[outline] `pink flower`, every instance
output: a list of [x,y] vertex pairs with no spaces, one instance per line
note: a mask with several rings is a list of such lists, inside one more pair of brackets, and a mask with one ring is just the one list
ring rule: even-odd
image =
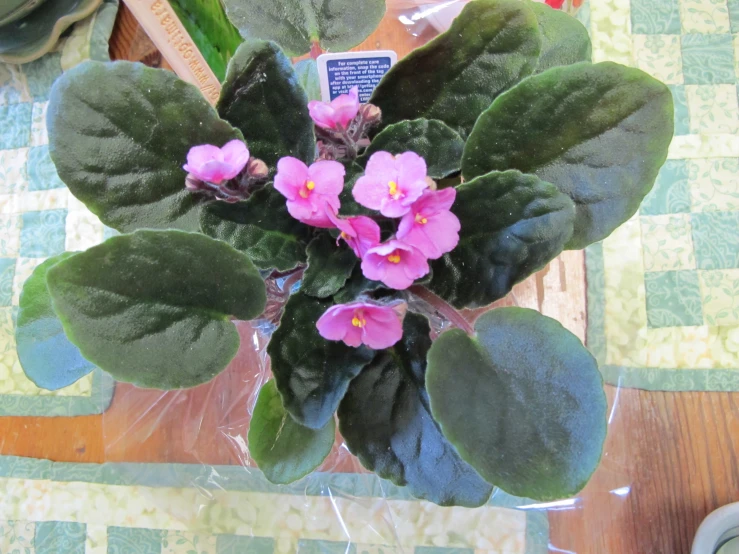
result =
[[358,179],[353,189],[353,196],[358,203],[370,209],[379,210],[381,214],[387,217],[399,217],[405,215],[410,209],[410,205],[417,200],[428,186],[427,179],[427,167],[423,158],[412,152],[408,152],[395,156],[387,152],[380,151],[371,156],[366,167],[365,175]]
[[207,144],[192,147],[187,154],[187,162],[183,167],[183,169],[202,181],[218,184],[236,177],[243,169],[249,160],[250,155],[245,142],[236,139],[227,143],[221,148],[213,145]]
[[437,191],[426,191],[411,207],[410,211],[402,218],[398,228],[397,238],[417,248],[427,257],[431,259],[437,259],[457,246],[459,239],[460,222],[456,216],[449,210],[456,199],[456,190],[451,187]]
[[339,238],[344,240],[352,249],[359,258],[363,258],[367,251],[380,243],[380,229],[378,224],[370,218],[365,216],[360,216],[345,218],[341,218],[329,212],[328,216],[336,227],[341,231]]
[[392,346],[402,338],[402,324],[400,316],[392,307],[373,304],[368,302],[355,302],[348,304],[341,304],[330,307],[319,319],[316,325],[321,336],[329,340],[341,340],[349,346],[356,347],[364,344],[373,349],[383,349]]
[[291,216],[302,222],[316,227],[329,228],[335,227],[327,213],[337,212],[340,206],[339,195],[343,189],[345,170],[341,163],[334,161],[318,161],[309,167],[301,161],[292,157],[283,157],[278,162],[274,185],[275,189],[287,198],[287,208]]
[[358,87],[356,86],[350,90],[349,94],[342,94],[329,103],[318,101],[311,101],[308,105],[310,115],[316,125],[325,129],[335,129],[340,128],[345,129],[350,122],[356,117],[359,111],[360,105],[358,97]]
[[368,250],[362,259],[361,268],[364,275],[368,279],[381,281],[388,287],[399,290],[406,289],[412,285],[413,281],[426,275],[430,270],[426,257],[416,248],[398,240],[392,240]]

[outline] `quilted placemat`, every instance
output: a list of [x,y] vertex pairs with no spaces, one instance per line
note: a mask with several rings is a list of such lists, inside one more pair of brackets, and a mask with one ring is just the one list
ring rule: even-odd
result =
[[0,552],[30,554],[274,554],[542,554],[547,552],[548,525],[546,514],[531,505],[529,510],[512,509],[527,502],[497,491],[487,506],[475,509],[447,508],[412,500],[405,491],[369,474],[315,474],[291,486],[272,486],[258,470],[231,466],[207,466],[159,464],[67,464],[22,458],[0,457]]
[[49,257],[70,250],[83,250],[103,240],[106,231],[100,221],[72,196],[58,177],[48,153],[48,139],[45,120],[49,91],[55,79],[64,71],[87,59],[108,61],[108,42],[116,16],[118,1],[112,0],[104,3],[94,15],[74,25],[70,35],[61,40],[53,52],[33,62],[22,65],[0,65],[0,415],[21,415],[68,416],[101,413],[110,402],[113,387],[112,380],[100,371],[96,371],[67,388],[53,392],[40,389],[25,377],[17,357],[14,334],[19,298],[23,283],[37,265]]
[[594,0],[588,10],[595,62],[610,60],[640,68],[667,83],[675,100],[675,135],[666,163],[639,213],[610,237],[587,249],[588,307],[588,346],[597,358],[608,383],[653,390],[698,390],[739,391],[739,114],[737,88],[739,69],[739,0]]

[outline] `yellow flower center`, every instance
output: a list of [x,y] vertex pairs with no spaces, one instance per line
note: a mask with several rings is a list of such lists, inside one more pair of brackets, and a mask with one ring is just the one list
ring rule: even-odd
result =
[[356,311],[352,320],[352,325],[356,327],[363,328],[366,324],[366,320],[363,316],[363,311],[361,310],[357,310],[359,311]]
[[401,258],[397,251],[392,252],[389,256],[388,254],[387,260],[392,263],[397,264],[400,262]]
[[427,218],[424,217],[420,214],[416,214],[415,217],[415,222],[423,225],[427,223]]
[[398,186],[396,182],[391,180],[388,184],[389,191],[390,197],[391,195],[394,199],[398,199],[402,194],[398,192]]
[[349,235],[345,232],[342,231],[340,234],[340,237],[345,240],[347,240],[349,239]]
[[312,191],[315,187],[315,182],[311,181],[306,181],[305,186],[300,189],[299,193],[302,198],[306,198],[310,195],[310,191]]

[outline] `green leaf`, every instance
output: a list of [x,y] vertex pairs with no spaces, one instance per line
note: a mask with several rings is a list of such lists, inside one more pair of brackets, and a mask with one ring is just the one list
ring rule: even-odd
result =
[[337,292],[334,296],[335,303],[348,303],[356,299],[362,294],[374,292],[385,288],[384,284],[378,281],[373,281],[364,277],[360,264],[356,264],[350,276],[342,289]]
[[212,202],[203,209],[201,215],[201,229],[207,235],[224,241],[247,255],[258,268],[263,269],[289,270],[306,261],[306,248],[311,236],[311,228],[291,217],[287,211],[285,198],[270,183],[262,189],[256,192],[246,201],[233,204],[222,202]]
[[518,169],[552,183],[573,199],[577,208],[574,235],[567,245],[569,249],[582,248],[607,236],[636,212],[641,201],[651,188],[666,157],[673,132],[673,106],[671,93],[666,86],[640,70],[606,62],[594,65],[584,63],[554,68],[526,80],[498,99],[480,116],[466,145],[462,163],[463,176],[468,180],[494,170]]
[[316,430],[305,427],[295,422],[284,408],[274,380],[270,380],[261,388],[253,413],[248,434],[249,453],[270,482],[277,484],[288,484],[298,480],[307,475],[321,465],[331,451],[335,438],[335,421],[332,417],[322,428]]
[[182,169],[191,146],[208,143],[220,146],[233,139],[241,139],[241,133],[219,118],[197,88],[180,80],[170,71],[148,68],[141,64],[121,61],[105,63],[87,61],[64,73],[52,87],[47,117],[49,132],[49,150],[59,175],[73,194],[107,225],[123,232],[144,228],[174,228],[198,231],[198,212],[205,197],[185,190],[186,172]]
[[38,266],[24,284],[19,303],[19,309],[15,334],[18,357],[26,376],[38,387],[49,390],[59,390],[72,384],[91,372],[96,367],[83,357],[77,347],[72,344],[66,336],[62,325],[53,309],[46,282],[47,271],[59,262],[73,256],[75,252],[67,252],[48,259]]
[[514,495],[541,500],[552,500],[573,495],[582,489],[599,463],[606,434],[606,418],[607,404],[601,375],[594,359],[578,339],[556,321],[531,310],[519,308],[501,308],[483,314],[476,323],[476,337],[470,337],[458,329],[445,332],[435,341],[428,355],[427,387],[433,416],[440,423],[442,431],[463,458],[489,482]]
[[297,62],[294,66],[298,81],[305,92],[309,101],[322,101],[322,96],[320,86],[320,82],[316,60],[310,58]]
[[200,52],[218,79],[222,81],[225,77],[227,64],[242,41],[239,32],[227,18],[220,0],[172,0],[170,4]]
[[227,74],[217,106],[219,115],[241,130],[248,145],[251,155],[266,162],[270,168],[274,169],[279,159],[285,156],[293,156],[309,164],[315,157],[315,143],[312,120],[308,111],[306,94],[300,85],[292,65],[276,44],[259,40],[247,40],[239,48],[229,64]]
[[392,348],[379,352],[373,361],[352,381],[339,409],[339,428],[351,452],[359,458],[363,466],[398,485],[406,485],[414,496],[445,506],[454,505],[476,507],[486,503],[492,492],[492,486],[485,482],[476,471],[460,458],[454,447],[445,439],[430,413],[428,396],[425,387],[426,355],[432,343],[428,321],[424,316],[408,312],[403,323],[403,339]]
[[484,306],[506,295],[514,285],[541,268],[560,253],[572,234],[575,211],[574,203],[553,185],[532,175],[526,175],[516,171],[490,173],[457,187],[457,197],[451,211],[459,218],[461,225],[459,245],[453,250],[431,264],[433,275],[429,288],[458,308]]
[[254,0],[224,0],[227,13],[232,22],[237,26],[244,38],[257,38],[276,41],[289,56],[297,57],[309,52],[313,42],[317,41],[324,50],[339,52],[348,50],[360,43],[371,34],[379,24],[385,12],[385,0],[362,0],[358,2],[350,0],[284,0],[274,1]]
[[383,125],[392,124],[404,120],[421,118],[441,120],[465,137],[471,130],[477,118],[497,96],[533,72],[537,63],[541,45],[541,40],[536,17],[528,4],[517,0],[477,0],[468,4],[446,32],[410,54],[396,64],[384,77],[375,90],[369,102],[382,108]]
[[222,371],[235,355],[239,346],[239,335],[230,318],[249,320],[262,313],[266,300],[265,286],[257,270],[247,257],[224,243],[196,233],[142,230],[132,234],[113,237],[102,244],[60,262],[48,270],[47,282],[54,308],[70,341],[79,348],[83,356],[118,380],[149,388],[169,389],[190,387],[206,382]]
[[323,298],[333,295],[343,287],[357,263],[358,259],[352,250],[345,245],[337,245],[336,241],[326,232],[317,237],[309,244],[307,252],[308,256],[308,266],[302,278],[301,291],[308,295]]
[[588,32],[584,25],[572,16],[560,10],[556,10],[545,4],[531,2],[529,5],[537,17],[542,38],[542,46],[537,67],[535,73],[540,73],[552,67],[568,65],[580,62],[591,62],[592,50],[591,43]]
[[464,142],[458,133],[440,121],[436,120],[418,119],[411,121],[403,121],[389,126],[375,136],[370,145],[358,161],[365,166],[371,154],[380,151],[386,151],[396,155],[409,151],[415,152],[426,160],[429,176],[438,179],[446,177],[460,171],[461,165],[461,159],[464,146]]
[[298,423],[314,429],[320,429],[331,419],[345,393],[350,382],[373,357],[375,352],[365,347],[352,348],[339,341],[328,341],[320,336],[315,323],[325,311],[333,305],[331,301],[316,299],[299,292],[292,295],[285,307],[279,327],[272,336],[267,349],[271,359],[271,367],[277,387],[282,395],[284,406]]

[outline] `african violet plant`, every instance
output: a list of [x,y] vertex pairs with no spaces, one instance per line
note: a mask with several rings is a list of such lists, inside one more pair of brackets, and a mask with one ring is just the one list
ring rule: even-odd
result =
[[[53,87],[48,112],[50,152],[62,181],[106,224],[123,233],[81,253],[66,253],[41,264],[24,287],[18,319],[18,349],[26,373],[43,387],[59,389],[98,366],[118,380],[161,389],[191,387],[210,380],[227,366],[240,345],[233,319],[250,320],[262,314],[266,299],[264,279],[300,280],[300,288],[290,296],[268,347],[274,379],[260,391],[249,434],[249,451],[271,481],[286,484],[319,467],[333,445],[336,413],[341,434],[363,465],[420,497],[444,505],[478,506],[487,502],[494,485],[519,496],[545,500],[572,495],[583,487],[599,462],[606,431],[606,401],[597,364],[578,339],[555,321],[529,309],[503,308],[485,312],[472,327],[453,308],[487,306],[566,249],[581,248],[605,237],[635,213],[665,159],[674,126],[669,89],[641,71],[612,63],[591,64],[588,34],[578,22],[543,5],[517,0],[476,0],[468,4],[451,29],[397,64],[382,80],[368,104],[360,105],[354,90],[328,104],[308,101],[285,54],[274,43],[247,39],[231,60],[216,111],[193,88],[168,72],[126,62],[88,62],[64,74]],[[432,341],[428,318],[409,309],[411,296],[424,298],[455,326]]]

